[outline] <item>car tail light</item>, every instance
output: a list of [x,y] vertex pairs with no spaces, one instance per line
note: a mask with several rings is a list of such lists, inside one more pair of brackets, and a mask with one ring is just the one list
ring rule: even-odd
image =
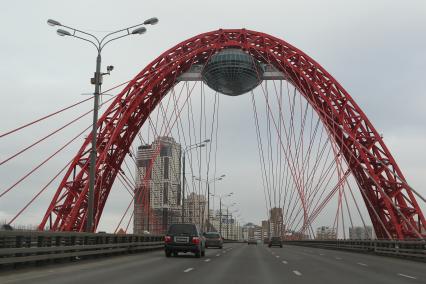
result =
[[164,238],[165,243],[169,243],[172,242],[172,237],[170,236],[165,236],[165,240]]
[[192,243],[197,245],[200,244],[200,238],[198,237],[193,237],[192,239]]

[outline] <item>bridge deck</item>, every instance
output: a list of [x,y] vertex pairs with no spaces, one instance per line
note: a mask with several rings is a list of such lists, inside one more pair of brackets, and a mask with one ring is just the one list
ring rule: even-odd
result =
[[426,283],[426,271],[424,263],[407,260],[365,254],[305,247],[291,246],[270,249],[262,245],[229,244],[222,250],[208,249],[204,258],[198,259],[188,256],[165,258],[163,251],[157,251],[102,259],[78,261],[74,263],[69,263],[4,271],[0,271],[0,283],[41,283],[45,284],[54,283],[151,283],[266,283],[384,283],[388,284],[397,283]]

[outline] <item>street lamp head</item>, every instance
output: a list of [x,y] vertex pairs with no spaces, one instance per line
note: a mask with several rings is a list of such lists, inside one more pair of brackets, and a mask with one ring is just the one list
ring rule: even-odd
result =
[[148,19],[143,22],[144,25],[154,25],[158,23],[159,22],[158,18],[154,17],[149,19]]
[[211,142],[211,140],[209,139],[207,139],[202,142],[207,143]]
[[48,19],[47,22],[48,25],[53,26],[61,26],[60,22],[57,21],[52,19]]
[[132,32],[132,34],[142,34],[146,32],[147,31],[145,27],[141,27],[134,29]]
[[227,177],[225,176],[227,175],[223,174],[219,177],[222,178]]
[[71,36],[71,33],[67,31],[62,29],[58,29],[57,32],[58,35],[61,36]]
[[199,147],[202,148],[200,147],[205,147],[206,146],[203,142],[203,144],[200,144]]

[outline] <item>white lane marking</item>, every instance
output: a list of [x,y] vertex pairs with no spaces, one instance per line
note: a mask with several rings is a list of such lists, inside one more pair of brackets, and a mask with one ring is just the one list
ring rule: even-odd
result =
[[318,255],[323,256],[326,254],[321,253]]
[[293,273],[298,276],[301,276],[302,275],[299,271],[295,270],[294,269]]
[[281,262],[284,264],[288,264],[288,262],[284,260],[284,261]]
[[363,266],[368,266],[368,265],[364,263],[359,262],[356,264]]
[[220,255],[221,254],[216,254],[216,257],[219,257]]
[[206,259],[205,262],[209,262],[210,260],[211,259]]
[[186,273],[189,272],[195,269],[193,268],[188,268],[182,272]]
[[277,255],[276,254],[276,258],[279,258],[281,256]]
[[340,257],[335,257],[336,260],[342,260],[342,258]]
[[418,279],[416,277],[412,276],[399,273],[397,275],[408,278],[413,279]]

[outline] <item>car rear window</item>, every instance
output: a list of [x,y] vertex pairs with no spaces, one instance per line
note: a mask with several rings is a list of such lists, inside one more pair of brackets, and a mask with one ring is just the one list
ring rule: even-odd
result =
[[174,224],[176,225],[171,225],[168,231],[168,234],[174,235],[183,234],[193,235],[197,234],[196,226],[191,224]]
[[207,238],[218,238],[221,236],[217,233],[206,233],[205,236]]

